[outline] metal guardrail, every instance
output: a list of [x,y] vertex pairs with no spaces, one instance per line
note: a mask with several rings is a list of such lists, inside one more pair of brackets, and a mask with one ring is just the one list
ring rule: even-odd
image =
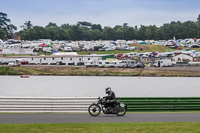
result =
[[13,113],[11,112],[22,113],[37,112],[41,113],[56,112],[87,112],[87,110],[90,104],[96,102],[97,98],[91,97],[48,97],[0,97],[0,113]]
[[[96,103],[97,99],[97,97],[0,97],[0,113],[27,113],[36,112],[40,113],[73,112],[87,112],[89,105],[93,103]],[[154,111],[200,111],[200,97],[118,97],[117,100],[127,104],[128,110],[130,112],[149,111],[147,112]]]
[[132,112],[143,111],[148,111],[148,112],[152,111],[156,112],[154,111],[200,111],[200,97],[120,97],[116,99],[126,104],[128,109],[128,111]]

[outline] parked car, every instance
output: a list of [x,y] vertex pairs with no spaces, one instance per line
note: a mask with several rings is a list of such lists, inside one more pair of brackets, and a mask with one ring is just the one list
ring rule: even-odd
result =
[[178,50],[182,50],[182,48],[180,47],[175,48]]
[[21,63],[21,65],[28,65],[29,63],[27,60],[23,59],[18,59]]
[[136,68],[144,68],[146,66],[143,62],[140,62],[136,63],[137,64],[133,67]]

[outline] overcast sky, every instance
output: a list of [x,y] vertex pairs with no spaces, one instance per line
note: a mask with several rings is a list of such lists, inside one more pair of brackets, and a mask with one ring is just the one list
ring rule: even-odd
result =
[[0,0],[0,12],[8,13],[8,18],[11,19],[11,23],[18,27],[18,30],[20,30],[20,26],[26,21],[31,21],[32,25],[42,26],[46,26],[50,22],[56,23],[59,27],[62,24],[75,24],[80,21],[85,21],[90,22],[94,24],[100,24],[104,27],[105,26],[109,26],[113,27],[116,25],[123,25],[123,23],[128,23],[129,26],[152,25],[160,26],[165,23],[169,23],[172,21],[180,21],[182,22],[190,20],[192,21],[196,21],[198,16],[200,13],[200,0]]

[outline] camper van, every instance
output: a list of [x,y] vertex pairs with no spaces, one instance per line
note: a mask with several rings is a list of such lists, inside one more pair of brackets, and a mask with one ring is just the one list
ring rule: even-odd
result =
[[74,50],[70,47],[64,47],[64,51],[70,52]]
[[126,68],[134,68],[137,63],[136,60],[123,60],[121,63],[121,67]]
[[121,63],[124,61],[120,60],[115,60],[111,62],[112,67],[122,67],[123,64]]
[[167,67],[172,66],[172,61],[167,59],[165,60],[158,60],[152,65],[155,67]]
[[21,65],[21,61],[17,59],[12,59],[10,60],[9,61],[8,66],[20,66]]
[[109,60],[99,60],[98,65],[98,67],[113,67],[113,66]]
[[20,59],[10,59],[8,63],[8,66],[15,66],[28,65],[29,63],[27,60],[19,58]]
[[87,67],[94,67],[98,66],[96,62],[92,60],[90,60],[86,62],[85,65]]

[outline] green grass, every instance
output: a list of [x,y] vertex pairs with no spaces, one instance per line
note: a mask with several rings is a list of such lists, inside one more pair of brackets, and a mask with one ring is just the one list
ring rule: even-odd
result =
[[18,75],[21,73],[19,72],[18,72],[9,67],[3,66],[1,67],[0,68],[0,75]]
[[163,123],[164,122],[160,123],[79,123],[59,124],[1,124],[0,127],[0,132],[3,133],[199,133],[200,131],[200,122],[169,122]]
[[20,71],[18,70],[22,71],[23,74],[31,74],[40,75],[42,73],[38,70],[33,69],[26,67],[18,67],[17,70]]
[[[120,54],[134,52],[142,53],[149,52],[161,52],[159,53],[166,52],[174,51],[177,49],[170,49],[169,47],[160,45],[155,45],[141,44],[139,45],[140,44],[136,45],[138,49],[134,50],[121,50],[105,51],[84,51],[76,52],[80,55],[88,55],[89,53],[98,54]],[[6,56],[30,56],[26,54],[23,54],[25,55],[20,54],[6,54]],[[38,55],[51,55],[51,53],[39,52],[38,51]],[[197,50],[195,51],[200,52],[200,48],[191,48],[191,50]],[[139,49],[140,47],[144,48],[141,52]],[[185,49],[184,47],[183,49]]]
[[[135,50],[122,50],[106,51],[92,51],[92,53],[97,54],[120,54],[134,52],[142,53],[149,52],[158,52],[160,53],[165,52],[169,52],[176,51],[176,49],[170,49],[169,47],[160,45],[151,45],[145,44],[147,45],[139,44],[141,45],[136,45],[137,49]],[[88,55],[88,52],[86,51],[82,51],[80,52],[76,52],[80,55]],[[200,48],[191,48],[191,50],[197,50],[195,51],[200,52]],[[138,49],[143,48],[143,50],[141,51]],[[185,49],[184,46],[183,49]]]
[[30,56],[30,54],[4,54],[4,56]]
[[37,52],[37,55],[51,55],[53,53],[41,52]]
[[[174,48],[173,50],[166,46],[156,45],[144,45],[140,44],[142,45],[136,45],[137,49],[135,50],[121,50],[105,51],[92,51],[92,53],[97,54],[120,54],[134,52],[142,53],[147,52],[158,52],[156,51],[161,52],[165,52],[174,51]],[[80,52],[76,52],[80,55],[86,55],[89,53],[86,51],[82,51]],[[143,48],[142,52],[141,50],[140,52],[140,48]]]
[[195,50],[196,52],[200,52],[200,48],[191,48],[191,50]]

